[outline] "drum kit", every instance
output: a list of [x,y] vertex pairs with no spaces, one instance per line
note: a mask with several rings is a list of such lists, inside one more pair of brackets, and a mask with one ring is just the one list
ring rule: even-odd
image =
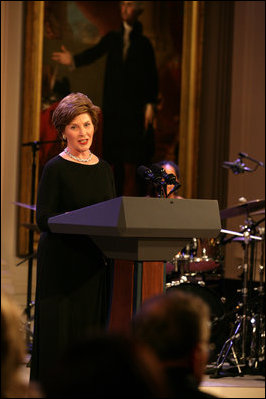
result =
[[[256,200],[252,201],[246,201],[238,205],[220,211],[221,220],[244,215],[246,221],[239,232],[222,229],[218,237],[206,240],[195,238],[167,264],[166,291],[176,289],[189,291],[202,297],[210,305],[212,326],[211,331],[211,346],[215,347],[210,354],[210,364],[216,364],[207,371],[214,378],[220,378],[229,375],[260,374],[265,365],[265,340],[264,289],[265,273],[264,260],[265,228],[260,226],[265,220],[265,200]],[[231,242],[239,242],[243,249],[243,257],[242,274],[240,278],[240,288],[236,289],[236,293],[223,292],[223,290],[211,289],[224,283],[224,273],[225,247]],[[227,294],[236,301],[226,310]],[[254,222],[254,216],[262,216],[260,220]],[[255,281],[255,272],[258,272],[258,281]],[[227,365],[226,371],[222,368]]]

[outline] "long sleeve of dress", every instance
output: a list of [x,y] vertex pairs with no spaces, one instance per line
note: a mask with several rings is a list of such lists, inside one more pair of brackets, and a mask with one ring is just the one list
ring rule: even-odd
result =
[[60,197],[60,184],[58,180],[58,175],[55,169],[49,168],[45,168],[42,175],[39,185],[38,190],[36,209],[36,219],[38,227],[42,231],[49,231],[48,220],[51,217],[61,213],[59,205]]

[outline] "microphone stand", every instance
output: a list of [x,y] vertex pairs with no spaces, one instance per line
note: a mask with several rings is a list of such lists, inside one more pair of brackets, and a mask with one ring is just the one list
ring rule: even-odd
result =
[[174,192],[181,187],[181,184],[177,182],[176,183],[173,188],[168,194],[167,197],[168,197]]
[[160,198],[166,198],[167,194],[166,193],[166,185],[165,183],[161,183],[157,185],[157,197]]
[[[28,260],[28,265],[27,288],[27,298],[26,307],[24,311],[26,315],[26,344],[30,354],[32,349],[32,344],[31,340],[32,336],[31,329],[31,310],[35,303],[32,300],[32,273],[34,253],[34,233],[33,229],[29,229],[28,254],[23,262]],[[22,146],[30,146],[32,150],[32,156],[31,179],[31,204],[35,204],[35,193],[36,171],[36,152],[40,149],[40,145],[50,143],[55,143],[59,141],[33,141],[31,142],[23,143]],[[30,211],[30,223],[33,224],[34,222],[34,211],[32,208]],[[18,262],[17,266],[22,263],[22,262]]]
[[[35,303],[32,300],[32,273],[33,263],[34,241],[34,231],[31,229],[29,229],[28,254],[28,268],[27,291],[27,299],[25,311],[26,315],[26,344],[30,354],[32,349],[31,334],[31,309]],[[24,146],[30,145],[32,150],[32,159],[31,182],[31,204],[35,204],[35,187],[36,165],[36,153],[39,149],[39,143],[36,141],[27,143],[21,145]],[[31,208],[30,213],[30,223],[33,224],[34,222],[34,212]]]

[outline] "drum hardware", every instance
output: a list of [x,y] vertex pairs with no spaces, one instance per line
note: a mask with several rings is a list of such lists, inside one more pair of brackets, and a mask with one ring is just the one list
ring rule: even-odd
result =
[[186,276],[187,275],[182,275],[176,280],[172,280],[169,282],[165,284],[166,288],[167,289],[172,287],[176,287],[181,285],[182,284],[197,284],[204,287],[205,285],[205,284],[204,280],[200,279],[196,280],[197,279],[192,279]]
[[237,319],[236,322],[236,326],[234,330],[232,335],[226,340],[218,356],[218,358],[216,362],[216,367],[215,374],[210,377],[213,378],[217,378],[220,376],[219,373],[223,366],[225,361],[227,358],[231,349],[233,356],[239,375],[243,375],[242,372],[236,353],[234,345],[234,341],[241,336],[239,332],[241,325],[242,320]]
[[[265,345],[259,347],[258,344],[265,340],[265,324],[259,325],[258,315],[251,313],[245,320],[242,315],[237,314],[233,328],[229,338],[224,343],[217,359],[215,369],[211,371],[214,372],[209,378],[219,378],[226,376],[225,372],[222,372],[222,368],[226,360],[227,360],[229,364],[234,366],[236,369],[232,374],[234,375],[243,376],[247,373],[250,374],[255,371],[259,371],[260,364],[264,361],[265,351]],[[239,350],[239,346],[241,348],[243,340],[242,339],[241,329],[243,328],[243,322],[245,321],[248,328],[249,336],[248,344],[250,347],[249,356],[246,356],[244,360],[238,356]],[[244,304],[240,304],[239,309]],[[230,358],[230,351],[232,357]],[[229,376],[231,373],[227,373]]]
[[[229,337],[224,343],[216,361],[216,365],[214,369],[214,373],[210,378],[219,378],[226,375],[221,375],[223,366],[227,359],[230,364],[229,354],[232,353],[232,361],[236,368],[238,376],[243,376],[246,372],[251,373],[251,367],[255,367],[257,372],[262,361],[265,360],[265,318],[263,312],[263,306],[264,288],[263,284],[264,268],[264,229],[260,228],[260,236],[255,236],[256,232],[255,228],[261,221],[255,224],[249,219],[245,226],[242,227],[242,233],[239,233],[226,230],[221,230],[235,236],[241,237],[241,242],[244,246],[244,261],[242,266],[243,272],[243,286],[241,290],[236,290],[242,294],[242,301],[237,308],[236,318],[233,329]],[[260,242],[262,249],[259,269],[260,277],[259,288],[252,287],[253,270],[254,244]],[[250,302],[250,294],[256,291],[259,295],[259,306],[257,314]],[[224,241],[225,243],[233,241],[232,239]],[[242,315],[238,315],[240,308],[242,311]]]
[[[225,318],[232,317],[232,320],[224,326],[225,331],[231,325],[231,330],[221,344],[218,349],[221,348],[214,370],[213,378],[220,378],[223,366],[226,360],[237,368],[237,375],[243,375],[251,365],[255,365],[257,371],[265,352],[265,335],[264,331],[265,325],[263,313],[261,311],[263,302],[261,302],[258,314],[254,313],[254,307],[250,306],[250,295],[252,291],[260,293],[260,299],[264,295],[263,284],[263,277],[262,277],[259,289],[255,290],[251,287],[253,262],[251,246],[257,243],[263,244],[263,234],[257,235],[257,231],[252,220],[248,220],[242,228],[242,232],[238,232],[222,229],[219,240],[215,240],[219,248],[233,239],[226,239],[226,234],[231,234],[232,238],[241,237],[241,242],[244,246],[244,261],[242,266],[243,272],[243,286],[241,290],[242,302],[238,305],[234,311],[212,319],[212,329],[218,324],[224,322]],[[196,256],[191,256],[191,243],[189,255],[188,248],[182,253],[177,254],[174,259],[176,280],[172,281],[167,284],[167,289],[191,289],[196,286],[199,289],[207,289],[205,282],[202,278],[202,272],[197,265],[203,262],[206,264],[209,258],[205,246],[203,246],[201,258]],[[264,272],[264,266],[259,269],[262,276]],[[197,276],[201,277],[200,282],[196,281]],[[199,239],[197,251],[201,243]],[[260,264],[264,265],[263,264],[264,257]],[[219,331],[224,329],[219,327]],[[242,314],[239,314],[240,310]]]
[[[248,300],[250,296],[252,285],[254,262],[254,250],[256,240],[264,241],[263,237],[256,237],[256,228],[262,220],[254,224],[249,214],[265,209],[265,200],[261,200],[247,201],[244,197],[240,199],[242,203],[227,209],[221,210],[220,213],[221,219],[231,218],[240,215],[246,215],[246,226],[243,225],[242,232],[234,235],[243,237],[244,255],[243,269],[242,308],[242,316],[237,315],[235,323],[236,327],[228,340],[226,340],[218,357],[216,364],[214,377],[218,378],[224,363],[228,356],[230,350],[232,351],[234,360],[239,375],[243,375],[244,369],[240,367],[240,360],[246,368],[250,365],[251,355],[256,357],[255,364],[258,364],[259,352],[259,348],[264,345],[265,350],[265,342],[260,341],[263,335],[265,341],[265,329],[263,334],[261,330],[256,334],[255,344],[253,342],[249,349],[252,348],[256,350],[249,352],[249,359],[247,355],[248,347],[248,328],[252,323],[252,332],[257,331],[256,324],[256,320],[253,309],[248,307]],[[239,158],[234,162],[223,162],[223,167],[231,169],[235,175],[246,172],[253,172],[260,166],[265,167],[264,163],[257,160],[245,153],[239,152]],[[253,169],[246,167],[242,158],[246,158],[257,164]],[[240,356],[238,359],[234,344],[237,337],[240,341],[241,346],[240,351]],[[259,320],[263,319],[262,313],[259,313]],[[234,234],[234,232],[227,231],[230,234]],[[225,244],[233,240],[229,239]],[[227,232],[224,229],[220,232]],[[261,264],[264,265],[264,258]],[[254,338],[253,334],[250,338]]]
[[[244,242],[244,233],[237,232],[229,230],[223,229],[221,229],[221,232],[224,233],[239,237],[243,237],[242,238]],[[262,240],[261,236],[250,235],[250,239],[261,241]],[[226,244],[232,241],[235,237],[230,237],[229,239],[223,240],[223,244]]]

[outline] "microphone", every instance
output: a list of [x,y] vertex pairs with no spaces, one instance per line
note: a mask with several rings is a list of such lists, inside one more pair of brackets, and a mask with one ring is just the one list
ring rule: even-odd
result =
[[238,154],[240,157],[248,159],[254,162],[263,167],[265,167],[264,163],[260,161],[256,160],[255,159],[251,157],[247,154],[243,152],[239,152],[239,154]]
[[151,169],[148,168],[143,165],[142,165],[138,167],[137,172],[145,181],[150,182],[150,181],[157,184],[160,183],[161,183],[161,177],[159,176],[155,176]]
[[174,186],[171,190],[166,196],[167,197],[181,187],[181,184],[176,180],[176,176],[173,174],[167,174],[164,168],[162,168],[155,164],[154,163],[151,167],[151,168],[154,173],[159,175],[161,179],[161,183],[164,187],[166,193],[166,186],[168,185],[172,185]]
[[246,172],[253,172],[253,170],[247,167],[246,167],[244,163],[242,163],[240,159],[237,159],[237,160],[233,162],[229,162],[225,161],[222,166],[225,168],[228,168],[232,170],[234,174],[238,174]]
[[151,169],[155,174],[160,176],[164,180],[167,185],[173,185],[177,184],[176,178],[174,174],[167,174],[165,170],[157,165],[155,164],[154,163],[151,167]]

